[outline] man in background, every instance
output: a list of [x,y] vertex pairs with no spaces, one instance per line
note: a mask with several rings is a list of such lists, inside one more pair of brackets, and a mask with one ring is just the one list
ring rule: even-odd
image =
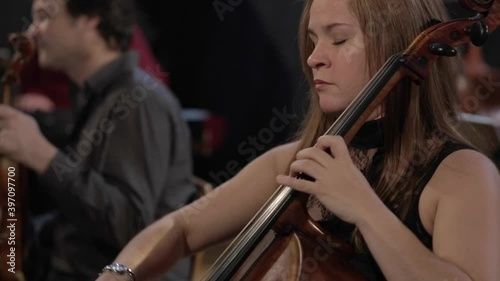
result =
[[[32,250],[26,273],[29,280],[92,280],[103,265],[109,264],[120,250],[136,233],[159,217],[183,205],[192,194],[190,141],[187,126],[181,118],[180,106],[172,93],[157,80],[138,68],[136,55],[128,51],[134,23],[134,9],[128,0],[71,0],[67,1],[33,0],[33,22],[30,31],[36,41],[39,66],[63,72],[74,83],[77,105],[77,121],[66,145],[58,149],[43,136],[33,118],[7,106],[0,106],[0,153],[34,170],[39,176],[40,188],[55,200],[54,213],[37,221],[37,248]],[[179,264],[179,270],[164,280],[187,280],[189,268],[188,264]]]

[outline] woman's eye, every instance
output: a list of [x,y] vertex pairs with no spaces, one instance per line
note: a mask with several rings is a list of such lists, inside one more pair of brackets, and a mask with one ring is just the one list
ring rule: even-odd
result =
[[347,41],[348,40],[340,40],[339,41],[335,41],[334,40],[333,45],[341,45]]

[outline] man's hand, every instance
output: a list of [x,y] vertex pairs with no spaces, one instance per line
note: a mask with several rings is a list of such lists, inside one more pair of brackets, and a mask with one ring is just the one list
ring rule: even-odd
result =
[[34,112],[38,111],[47,113],[55,111],[55,106],[54,102],[50,100],[47,96],[39,93],[26,93],[19,96],[15,103],[15,107],[24,111],[29,112]]
[[50,163],[57,153],[57,149],[43,136],[36,122],[32,117],[21,112],[9,106],[0,105],[0,154],[4,155],[10,159],[25,165],[40,174],[44,172],[48,167]]

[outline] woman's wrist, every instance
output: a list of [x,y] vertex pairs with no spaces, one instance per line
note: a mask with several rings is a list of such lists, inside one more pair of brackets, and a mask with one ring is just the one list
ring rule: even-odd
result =
[[385,205],[380,199],[378,202],[374,202],[370,207],[365,206],[363,213],[356,219],[355,224],[362,232],[364,228],[365,229],[370,228],[370,225],[374,223],[384,221],[390,216],[394,215]]

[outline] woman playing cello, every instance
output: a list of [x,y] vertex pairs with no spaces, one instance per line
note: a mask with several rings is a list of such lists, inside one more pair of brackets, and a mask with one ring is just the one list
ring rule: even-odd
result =
[[[282,184],[311,195],[307,205],[310,215],[333,233],[348,240],[358,251],[351,262],[368,280],[425,280],[496,281],[500,279],[498,266],[500,259],[500,175],[489,159],[469,146],[467,141],[457,130],[457,91],[454,83],[459,69],[457,58],[440,58],[420,86],[404,79],[368,119],[347,147],[343,138],[336,136],[321,136],[389,57],[406,48],[432,19],[446,20],[446,12],[440,0],[306,0],[300,30],[300,41],[304,70],[311,83],[310,109],[296,141],[271,150],[251,163],[232,179],[216,189],[201,210],[195,208],[197,202],[159,220],[134,238],[115,260],[134,273],[121,275],[105,270],[98,280],[128,280],[134,275],[137,280],[148,280],[166,271],[177,260],[237,234],[272,194],[277,184]],[[315,181],[295,178],[300,172],[311,176]],[[265,276],[272,280],[283,280],[278,276]]]

